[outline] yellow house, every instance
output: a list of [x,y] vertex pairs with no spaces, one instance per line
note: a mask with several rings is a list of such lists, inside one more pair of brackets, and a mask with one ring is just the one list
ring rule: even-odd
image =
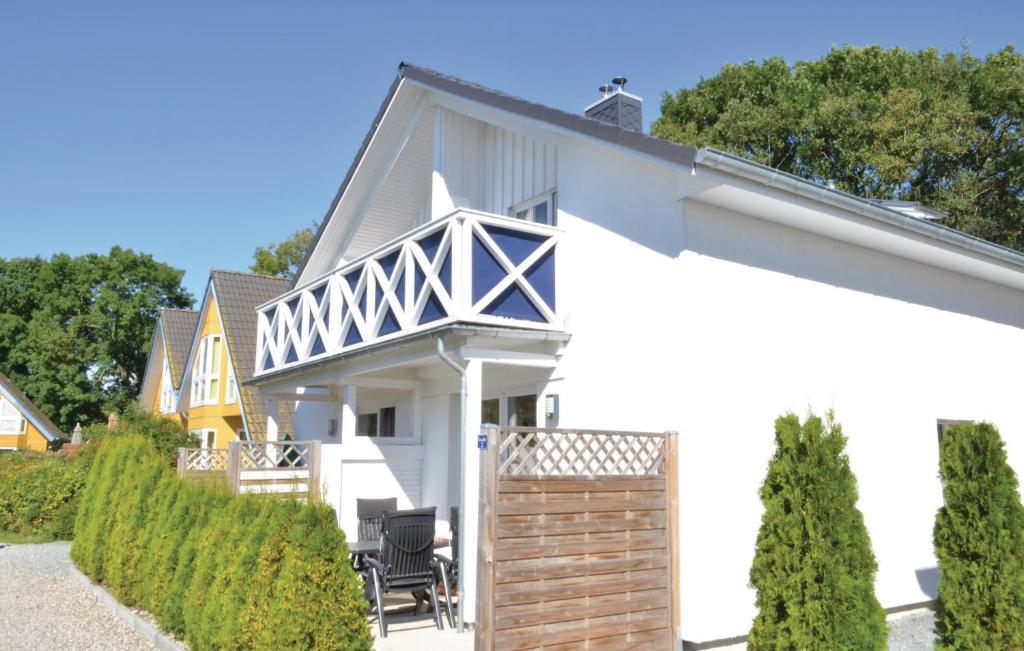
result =
[[179,421],[184,422],[184,413],[179,408],[178,398],[193,338],[199,318],[199,313],[193,310],[164,308],[160,311],[154,331],[146,369],[144,375],[139,397],[139,406],[153,414],[161,414]]
[[[266,405],[256,390],[242,384],[253,375],[256,350],[257,315],[256,307],[287,291],[290,285],[286,279],[213,269],[202,303],[179,391],[178,410],[186,415],[187,426],[204,448],[225,448],[232,439],[263,440],[266,435]],[[290,429],[289,421],[279,426],[286,436]]]
[[17,388],[6,375],[0,373],[0,450],[12,450],[21,449],[37,451],[44,451],[48,449],[57,449],[66,440],[57,426],[39,410],[31,400]]

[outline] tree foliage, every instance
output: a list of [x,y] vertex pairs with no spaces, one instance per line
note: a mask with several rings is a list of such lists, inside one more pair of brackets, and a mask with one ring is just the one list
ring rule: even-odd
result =
[[874,579],[877,567],[862,515],[857,507],[857,485],[845,452],[846,439],[830,413],[826,423],[812,414],[802,425],[795,415],[789,414],[775,420],[776,448],[759,494],[765,507],[750,576],[752,587],[756,588],[758,612],[749,635],[750,649],[885,649],[887,640],[885,614],[874,593]]
[[136,396],[145,367],[156,316],[161,307],[191,307],[193,299],[181,286],[183,272],[132,250],[114,247],[106,254],[91,254],[73,257],[61,253],[47,260],[40,257],[0,259],[0,369],[66,432],[78,422],[105,421],[104,410],[125,408]]
[[661,115],[651,129],[656,136],[694,145],[716,147],[818,182],[833,181],[839,189],[864,197],[918,201],[949,213],[946,224],[1007,246],[1024,249],[1024,58],[1010,46],[981,60],[966,51],[956,54],[927,50],[912,52],[897,48],[847,46],[833,49],[819,60],[798,62],[792,67],[779,57],[737,65],[725,65],[716,76],[662,97]]
[[944,505],[938,510],[934,532],[934,542],[940,570],[939,593],[936,621],[937,649],[1024,649],[1024,509],[1020,500],[1017,477],[1008,463],[1002,438],[995,427],[987,423],[951,425],[944,433],[940,449],[940,475],[943,480]]
[[295,232],[291,236],[281,243],[272,243],[266,246],[259,246],[254,253],[254,261],[250,268],[253,273],[286,278],[291,277],[296,273],[314,239],[316,228],[315,224],[310,227],[301,229]]

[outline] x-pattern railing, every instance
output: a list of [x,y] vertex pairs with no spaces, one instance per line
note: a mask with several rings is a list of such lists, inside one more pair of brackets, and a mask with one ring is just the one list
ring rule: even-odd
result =
[[309,465],[311,445],[308,443],[288,441],[239,441],[239,462],[242,470],[287,469],[303,469]]
[[594,476],[655,475],[664,474],[666,469],[665,434],[656,433],[522,428],[499,428],[497,437],[498,457],[498,475],[503,476]]
[[354,261],[259,308],[257,339],[257,375],[450,323],[461,322],[546,329],[561,329],[554,296],[554,254],[561,232],[552,227],[462,209],[445,218],[430,222]]
[[185,471],[222,471],[227,469],[227,449],[197,448],[184,450]]

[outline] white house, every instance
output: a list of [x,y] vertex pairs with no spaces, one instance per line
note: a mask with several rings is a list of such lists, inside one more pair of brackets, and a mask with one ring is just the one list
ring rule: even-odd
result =
[[640,100],[619,88],[577,116],[404,63],[318,232],[292,291],[260,307],[255,383],[269,404],[268,438],[276,436],[273,415],[282,402],[295,402],[295,437],[326,442],[322,471],[328,496],[347,532],[355,529],[355,498],[398,495],[402,506],[437,505],[440,530],[447,531],[448,506],[462,504],[466,621],[472,621],[479,428],[485,423],[679,432],[679,553],[681,638],[706,648],[733,643],[746,634],[754,611],[748,576],[761,510],[757,494],[773,445],[773,420],[783,412],[834,409],[849,439],[848,450],[879,566],[876,592],[889,610],[926,604],[935,598],[937,574],[931,539],[934,515],[942,500],[938,469],[937,429],[943,420],[991,420],[1002,430],[1017,473],[1024,471],[1024,420],[1017,369],[1024,367],[1024,256],[913,215],[908,208],[860,199],[718,151],[671,144],[640,133]]

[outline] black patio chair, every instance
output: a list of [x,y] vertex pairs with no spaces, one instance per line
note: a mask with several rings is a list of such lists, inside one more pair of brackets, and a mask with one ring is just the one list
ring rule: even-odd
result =
[[369,499],[363,499],[357,498],[358,540],[363,541],[377,541],[380,537],[382,522],[382,514],[386,511],[397,511],[397,498]]
[[439,571],[444,589],[445,596],[444,600],[447,617],[450,627],[455,628],[452,606],[452,586],[457,585],[458,580],[459,536],[459,507],[455,506],[450,508],[450,525],[451,539],[450,543],[452,557],[449,558],[441,554],[435,554]]
[[[397,511],[397,498],[367,499],[357,498],[357,516],[358,522],[357,535],[358,541],[370,541],[379,542],[382,523],[382,515],[384,511]],[[362,572],[365,568],[364,560],[365,554],[355,554],[352,558],[352,566],[358,572]]]
[[435,527],[435,507],[401,511],[384,511],[381,531],[380,558],[366,557],[368,581],[367,589],[372,583],[372,600],[376,606],[381,639],[388,637],[384,608],[384,595],[391,593],[430,593],[437,629],[443,630],[436,585],[436,563],[433,551]]

